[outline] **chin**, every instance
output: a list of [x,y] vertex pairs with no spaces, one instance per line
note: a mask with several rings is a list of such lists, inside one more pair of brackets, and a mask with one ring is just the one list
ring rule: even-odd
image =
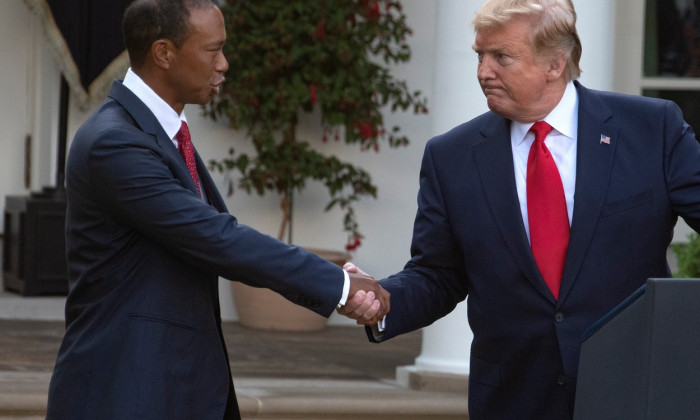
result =
[[487,103],[488,108],[493,112],[499,115],[509,119],[512,119],[512,112],[509,112],[508,108],[504,106],[501,102],[497,101],[493,101],[489,100]]
[[196,104],[201,105],[205,105],[210,102],[211,102],[215,95],[211,92],[207,92],[206,94],[202,94],[197,100]]
[[488,107],[491,111],[500,115],[502,115],[503,110],[496,101],[488,100],[487,101],[487,105]]

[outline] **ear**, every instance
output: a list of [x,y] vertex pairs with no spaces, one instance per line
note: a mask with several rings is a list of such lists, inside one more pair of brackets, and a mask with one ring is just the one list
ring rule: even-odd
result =
[[174,53],[175,51],[174,46],[171,41],[164,39],[159,39],[154,42],[151,47],[150,52],[151,57],[155,65],[163,69],[167,69],[170,67],[171,63],[174,58]]
[[549,62],[549,66],[547,72],[547,80],[552,81],[558,79],[562,77],[566,66],[566,59],[562,54],[557,54],[551,58]]

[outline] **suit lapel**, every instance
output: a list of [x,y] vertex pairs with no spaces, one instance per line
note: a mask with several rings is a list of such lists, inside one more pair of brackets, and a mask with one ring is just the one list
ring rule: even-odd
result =
[[486,119],[481,129],[481,135],[486,139],[474,147],[475,159],[488,204],[495,218],[506,246],[528,280],[543,295],[554,303],[554,299],[538,270],[526,235],[516,189],[512,149],[510,138],[510,122],[505,119],[494,114],[490,114],[491,118]]
[[[171,160],[175,162],[174,168],[177,178],[185,184],[193,193],[198,194],[196,186],[179,151],[175,148],[173,143],[149,108],[128,89],[119,81],[113,83],[109,96],[123,106],[129,113],[136,123],[145,133],[153,136],[156,142],[166,156]],[[218,205],[224,205],[217,192],[210,194],[209,190],[214,189],[212,180],[208,176],[205,165],[196,153],[197,167],[200,178],[205,178],[203,174],[207,173],[208,184],[206,192],[209,198],[218,197]],[[222,210],[218,206],[217,209]]]
[[142,101],[120,82],[116,81],[113,85],[111,90],[109,96],[120,104],[131,116],[142,131],[153,136],[158,144],[170,157],[179,156],[179,153],[173,146],[172,140],[166,134],[156,118],[150,110]]
[[[574,201],[574,212],[572,222],[570,239],[560,294],[559,303],[563,302],[573,286],[589,245],[605,199],[617,143],[619,138],[619,127],[609,123],[612,114],[606,105],[593,93],[576,82],[579,95],[579,116],[578,127],[576,183]],[[601,140],[601,136],[609,136],[609,143]]]
[[200,180],[200,184],[203,189],[210,204],[216,208],[220,212],[228,212],[227,208],[206,167],[199,155],[195,149],[195,155],[197,170]]

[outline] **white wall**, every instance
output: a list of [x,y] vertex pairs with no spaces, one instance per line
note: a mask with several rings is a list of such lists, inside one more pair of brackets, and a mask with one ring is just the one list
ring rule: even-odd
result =
[[0,61],[0,75],[2,82],[0,89],[0,118],[2,153],[0,157],[0,191],[3,197],[9,194],[21,194],[25,193],[23,176],[24,170],[24,148],[25,138],[29,130],[29,116],[30,112],[28,104],[29,91],[26,77],[21,77],[29,72],[31,49],[23,42],[18,42],[28,37],[27,28],[30,22],[30,15],[20,0],[0,1],[0,53],[2,57]]
[[613,80],[615,72],[615,52],[613,47],[614,43],[616,27],[614,23],[615,2],[608,0],[573,0],[577,13],[577,27],[583,48],[580,65],[582,69],[582,75],[580,80],[586,87],[601,90],[613,90]]
[[[22,195],[55,185],[59,87],[60,73],[44,39],[40,23],[29,11],[22,0],[5,0],[0,3],[0,90],[0,127],[4,128],[0,142],[2,149],[0,172],[0,192],[3,201],[6,195],[18,194]],[[28,157],[29,163],[25,165],[25,139],[28,135],[32,138]],[[29,185],[25,188],[25,168],[29,173]]]

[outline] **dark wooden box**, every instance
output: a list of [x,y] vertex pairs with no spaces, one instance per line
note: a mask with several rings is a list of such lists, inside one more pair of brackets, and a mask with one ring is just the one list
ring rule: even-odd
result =
[[68,282],[64,226],[65,226],[66,202],[64,197],[48,194],[37,194],[26,196],[7,196],[5,203],[3,253],[3,261],[4,289],[19,293],[24,296],[55,295],[65,295],[68,291]]

